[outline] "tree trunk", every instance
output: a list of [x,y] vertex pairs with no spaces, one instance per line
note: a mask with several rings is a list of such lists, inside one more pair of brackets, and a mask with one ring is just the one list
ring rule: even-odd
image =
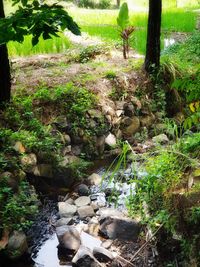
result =
[[117,6],[119,9],[120,6],[120,2],[122,1],[118,0],[117,1]]
[[[2,44],[4,45],[0,45],[0,104],[3,102],[8,101],[10,100],[11,86],[11,82],[10,67],[9,63],[8,52],[6,44]],[[0,19],[5,17],[3,2],[3,0],[0,0]]]
[[149,73],[151,73],[155,71],[158,71],[160,64],[160,45],[161,25],[162,5],[162,0],[149,0],[149,12],[148,23],[147,44],[146,49],[145,66],[145,70]]

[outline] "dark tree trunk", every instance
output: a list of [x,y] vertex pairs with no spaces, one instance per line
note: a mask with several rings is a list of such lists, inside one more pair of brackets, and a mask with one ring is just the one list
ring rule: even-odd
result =
[[[8,52],[6,44],[2,45],[0,45],[0,104],[5,101],[9,101],[10,100],[11,84],[10,67],[9,63]],[[3,0],[0,0],[0,19],[5,17],[3,2]]]
[[162,6],[162,0],[149,0],[149,14],[148,23],[147,44],[146,49],[145,66],[145,70],[149,73],[151,73],[159,69],[160,61],[160,44],[161,26]]
[[117,1],[117,6],[119,9],[120,6],[120,2],[122,1],[118,0]]

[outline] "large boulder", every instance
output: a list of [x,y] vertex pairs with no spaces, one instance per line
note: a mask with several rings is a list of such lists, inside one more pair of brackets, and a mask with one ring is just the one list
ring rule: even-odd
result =
[[115,217],[105,217],[104,219],[100,220],[100,231],[101,235],[105,237],[113,240],[117,239],[123,241],[137,241],[140,232],[140,228],[141,228],[139,223],[133,220],[127,218]]
[[23,232],[19,231],[14,231],[11,235],[9,239],[8,244],[6,250],[7,253],[10,259],[14,260],[19,258],[25,254],[27,252],[28,248],[26,236]]
[[70,218],[73,217],[73,216],[76,212],[77,211],[77,207],[75,205],[71,205],[65,202],[59,202],[58,205],[59,213],[60,217]]
[[122,128],[121,129],[124,135],[128,136],[132,136],[134,134],[139,131],[140,127],[140,121],[138,117],[134,116],[135,117],[129,118],[129,125],[126,127],[122,126],[124,127]]
[[64,249],[75,251],[78,251],[79,247],[80,247],[81,243],[80,235],[77,229],[73,226],[70,226],[64,225],[56,228],[56,233],[59,243],[60,247],[61,247]]

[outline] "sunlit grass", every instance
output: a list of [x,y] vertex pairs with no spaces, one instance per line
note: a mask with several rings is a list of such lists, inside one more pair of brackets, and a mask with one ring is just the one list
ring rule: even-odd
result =
[[[119,10],[94,10],[88,9],[70,8],[69,12],[78,24],[80,25],[82,32],[86,32],[92,36],[98,37],[108,42],[116,43],[120,42],[119,32],[116,24],[116,20]],[[164,6],[162,18],[162,29],[163,33],[167,32],[169,36],[171,32],[192,32],[196,25],[197,12],[193,12],[192,8],[174,8],[178,2],[178,6],[182,5],[189,6],[197,6],[199,0],[163,0],[163,6]],[[16,42],[11,42],[8,44],[10,56],[27,56],[33,54],[58,53],[64,52],[69,48],[70,44],[69,40],[62,34],[60,38],[55,38],[45,41],[41,39],[38,45],[32,48],[30,37],[26,37],[24,42],[20,44]],[[146,45],[147,20],[148,14],[147,10],[148,0],[128,0],[131,7],[139,5],[140,9],[131,8],[130,15],[130,21],[132,25],[136,27],[136,29],[131,40],[131,47],[140,53],[144,54]],[[10,10],[11,6],[9,1],[5,1],[8,10]],[[163,42],[163,35],[162,40]]]
[[[193,12],[193,10],[187,10],[180,8],[182,9],[168,9],[163,11],[162,20],[162,29],[164,30],[182,32],[190,32],[194,30],[196,23],[197,13]],[[70,13],[73,17],[79,24],[81,27],[91,25],[96,26],[102,25],[103,28],[106,25],[116,25],[116,21],[118,14],[118,10],[103,10],[79,9],[70,9]],[[147,12],[130,12],[130,21],[133,26],[146,28],[147,24]]]
[[70,46],[70,43],[67,37],[62,34],[60,37],[52,37],[54,38],[47,40],[43,40],[41,37],[39,42],[36,46],[32,47],[31,40],[31,36],[29,36],[25,37],[25,39],[23,43],[14,42],[10,42],[8,43],[9,55],[12,56],[25,56],[37,54],[59,53],[65,52]]

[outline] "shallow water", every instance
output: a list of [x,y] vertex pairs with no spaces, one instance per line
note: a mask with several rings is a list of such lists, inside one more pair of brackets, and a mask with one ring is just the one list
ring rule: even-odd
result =
[[37,255],[33,260],[36,263],[32,266],[37,267],[61,267],[59,266],[66,267],[71,267],[71,265],[66,265],[61,262],[60,261],[58,257],[58,247],[57,249],[58,244],[58,240],[56,234],[51,235],[48,240],[44,242],[44,243],[41,247]]

